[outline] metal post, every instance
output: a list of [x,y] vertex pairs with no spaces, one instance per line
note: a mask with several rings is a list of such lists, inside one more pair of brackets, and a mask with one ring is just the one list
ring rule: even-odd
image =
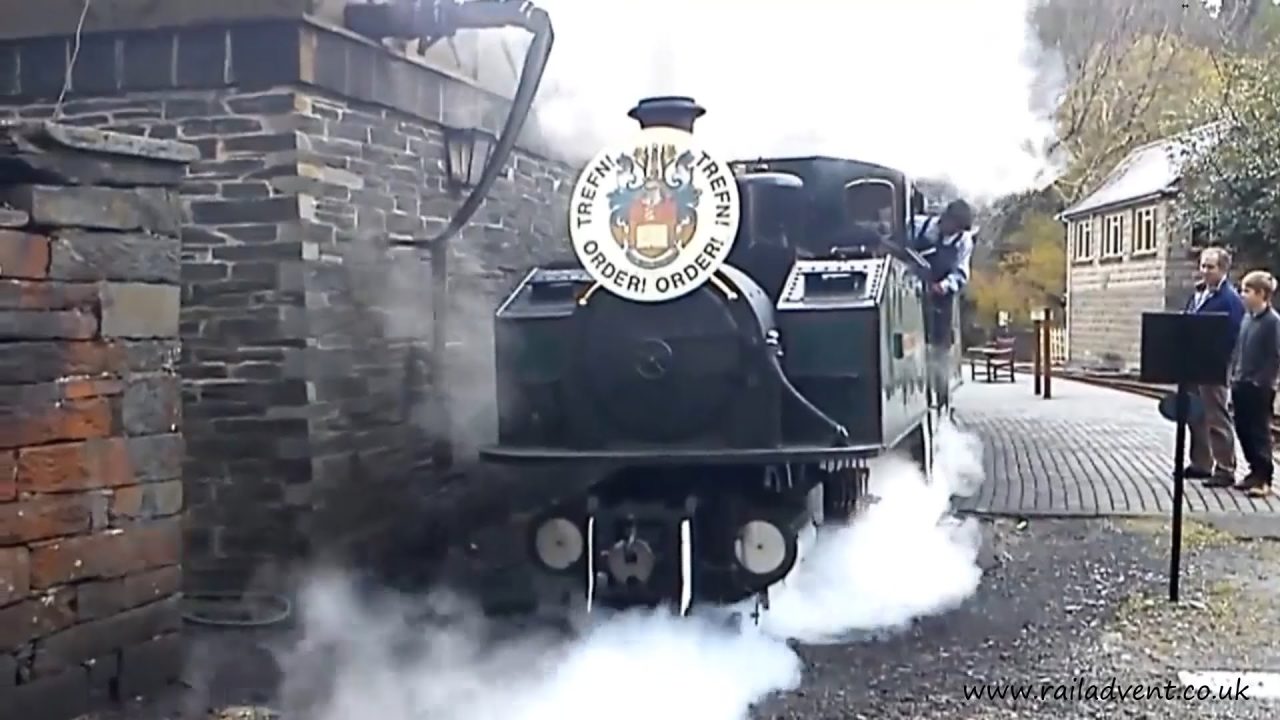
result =
[[1036,318],[1033,322],[1034,329],[1033,342],[1033,364],[1034,392],[1036,396],[1040,396],[1042,392],[1041,387],[1042,379],[1041,375],[1042,353],[1042,346],[1041,337],[1043,322]]
[[1189,409],[1189,394],[1185,385],[1179,384],[1177,389],[1175,419],[1176,425],[1172,531],[1169,582],[1169,598],[1171,602],[1178,602],[1179,595],[1180,557],[1181,552],[1184,481],[1184,464],[1185,442]]
[[1052,353],[1051,342],[1052,312],[1051,308],[1046,308],[1042,325],[1042,339],[1043,347],[1042,351],[1043,381],[1043,399],[1051,399]]

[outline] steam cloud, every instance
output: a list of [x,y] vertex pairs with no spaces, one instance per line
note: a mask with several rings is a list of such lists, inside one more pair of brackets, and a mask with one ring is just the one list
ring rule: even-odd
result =
[[[525,630],[512,634],[486,620],[468,599],[443,591],[422,599],[362,590],[341,574],[318,574],[307,584],[300,603],[302,639],[279,655],[284,677],[279,703],[286,717],[313,720],[521,720],[678,717],[738,720],[763,696],[799,685],[803,662],[784,640],[833,643],[853,632],[899,629],[916,618],[950,610],[970,596],[980,583],[978,524],[950,516],[950,497],[971,494],[982,481],[981,445],[953,428],[944,428],[937,440],[935,478],[927,485],[910,462],[887,457],[873,467],[871,492],[880,498],[850,527],[826,533],[803,567],[775,595],[762,628],[738,634],[711,620],[674,618],[665,612],[631,612],[598,619],[570,636]],[[726,156],[827,153],[865,158],[953,179],[965,189],[1013,182],[1025,157],[996,158],[984,136],[1005,141],[1021,132],[991,118],[1024,115],[1024,94],[985,99],[984,113],[959,113],[942,132],[928,103],[921,106],[921,130],[903,133],[904,107],[930,93],[938,106],[974,104],[968,96],[952,98],[922,75],[918,88],[904,86],[905,72],[884,72],[905,58],[900,33],[865,29],[851,42],[849,29],[877,25],[921,33],[908,4],[826,2],[815,0],[780,3],[736,3],[734,19],[724,16],[729,4],[688,0],[540,0],[556,24],[557,41],[534,123],[543,136],[565,159],[582,160],[635,127],[624,111],[645,94],[691,94],[710,109],[698,130]],[[406,257],[388,274],[384,263],[355,251],[347,262],[351,284],[367,305],[387,307],[384,334],[424,342],[430,335],[427,267]],[[493,432],[469,424],[468,417],[493,402],[480,376],[491,377],[487,320],[493,308],[482,288],[460,282],[451,289],[453,339],[471,376],[454,373],[451,389],[465,445]],[[936,66],[949,68],[974,56],[972,47],[916,35],[914,45],[936,55]],[[501,64],[506,52],[485,45],[499,33],[478,33],[475,59]],[[927,3],[935,30],[959,25],[964,19],[945,19],[953,4]],[[827,19],[804,26],[803,32],[779,37],[778,28],[805,14]],[[456,256],[452,276],[475,281],[483,273]],[[842,66],[848,80],[835,89],[819,86]],[[990,60],[1002,72],[1017,62]],[[519,56],[524,36],[511,35]],[[1020,8],[1007,13],[1020,28]],[[896,155],[878,155],[887,143]]]
[[[844,0],[784,0],[726,3],[714,0],[539,0],[556,27],[556,41],[536,105],[535,123],[549,144],[566,157],[584,161],[607,143],[630,134],[636,126],[624,113],[642,96],[668,94],[691,95],[709,110],[697,127],[703,143],[727,157],[830,154],[898,166],[914,175],[951,179],[970,198],[1026,189],[1046,165],[1029,147],[1042,139],[1049,128],[1031,108],[1033,72],[1027,63],[1032,49],[1026,23],[1027,1],[991,2],[984,0]],[[512,76],[506,56],[520,56],[528,40],[520,32],[476,34],[475,62],[488,65],[485,77]],[[982,43],[966,42],[953,32],[981,33]],[[509,50],[483,48],[486,43],[506,43]]]
[[340,575],[317,576],[306,589],[301,602],[303,639],[280,658],[285,677],[281,697],[284,716],[324,720],[583,720],[605,714],[622,720],[659,717],[740,720],[754,703],[773,692],[796,688],[801,680],[802,662],[783,639],[830,643],[853,631],[901,628],[915,618],[952,609],[974,593],[982,576],[976,560],[980,540],[976,520],[959,521],[949,513],[950,497],[971,494],[982,481],[981,444],[949,425],[937,436],[934,480],[928,485],[913,464],[900,457],[883,458],[873,469],[871,491],[880,499],[850,526],[828,533],[776,597],[762,627],[737,634],[712,620],[675,618],[664,612],[627,612],[600,619],[571,636],[524,631],[506,637],[463,598],[443,592],[424,600],[363,594]]

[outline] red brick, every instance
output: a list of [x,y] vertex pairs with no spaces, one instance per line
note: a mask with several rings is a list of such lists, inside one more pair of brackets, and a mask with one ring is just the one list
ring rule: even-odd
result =
[[114,434],[118,423],[110,401],[106,398],[90,398],[63,401],[37,406],[6,404],[0,399],[0,449],[44,444],[50,442],[108,437]]
[[98,534],[36,544],[31,547],[31,585],[37,589],[90,579],[113,578],[149,569],[180,564],[182,548],[181,525],[178,517],[169,520],[138,525],[123,529],[114,529]]
[[182,572],[179,566],[171,566],[127,576],[120,579],[77,584],[77,612],[81,621],[103,618],[126,610],[166,598],[179,592],[181,588]]
[[48,238],[20,231],[4,229],[0,231],[0,278],[17,278],[40,279],[47,277],[50,260],[50,243]]
[[4,608],[0,608],[0,653],[10,651],[33,640],[56,633],[75,624],[76,616],[74,605],[75,591],[69,588],[62,588]]
[[17,485],[22,492],[53,493],[123,486],[136,481],[126,439],[113,438],[49,445],[18,450]]
[[59,381],[63,399],[81,399],[85,398],[120,395],[124,393],[124,381],[117,378],[79,378]]
[[90,528],[92,519],[92,506],[87,496],[48,496],[21,500],[0,505],[0,547],[9,546],[84,532]]
[[87,283],[38,282],[0,279],[0,310],[40,310],[61,311],[77,309],[91,310],[100,306],[102,297],[96,284]]
[[17,498],[17,485],[16,481],[17,471],[17,464],[16,453],[12,451],[0,451],[0,502],[8,502]]
[[30,588],[29,581],[29,551],[21,546],[16,548],[0,548],[0,608],[28,596]]

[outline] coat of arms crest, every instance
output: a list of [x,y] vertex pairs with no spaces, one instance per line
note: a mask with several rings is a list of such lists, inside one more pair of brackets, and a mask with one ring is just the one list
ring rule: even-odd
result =
[[650,269],[661,268],[674,262],[693,237],[697,228],[697,208],[700,192],[692,182],[694,155],[688,151],[678,153],[675,145],[657,143],[634,148],[631,152],[615,156],[617,188],[609,194],[611,234],[630,262],[639,267]]

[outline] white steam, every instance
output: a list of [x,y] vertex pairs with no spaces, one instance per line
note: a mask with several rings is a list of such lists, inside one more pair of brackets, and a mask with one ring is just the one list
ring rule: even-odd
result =
[[[1029,108],[1034,73],[1025,60],[1032,50],[1026,24],[1027,0],[750,0],[536,0],[551,16],[557,37],[535,108],[537,125],[550,144],[567,157],[585,160],[607,143],[634,132],[635,123],[624,115],[641,96],[668,94],[691,95],[709,110],[697,127],[703,142],[728,157],[827,154],[852,157],[899,167],[914,175],[951,179],[969,197],[1021,190],[1034,183],[1046,164],[1027,145],[1041,141],[1048,128]],[[476,34],[475,62],[492,64],[483,75],[514,77],[507,56],[521,57],[527,35]],[[482,47],[499,39],[508,44],[508,49]]]
[[980,441],[945,424],[936,444],[936,473],[932,483],[926,483],[913,463],[899,456],[887,456],[873,468],[869,492],[880,499],[852,524],[825,535],[803,565],[773,599],[764,626],[769,633],[813,644],[837,641],[850,632],[898,629],[916,618],[950,610],[968,598],[977,588],[982,574],[976,559],[981,542],[980,527],[974,518],[960,519],[950,514],[952,496],[968,496],[980,487],[983,477]]
[[852,631],[900,628],[914,619],[952,609],[974,593],[982,576],[976,560],[979,538],[975,521],[960,522],[950,515],[949,498],[973,492],[981,481],[981,446],[973,438],[947,427],[938,437],[934,479],[928,485],[911,463],[888,457],[873,468],[872,492],[880,498],[852,525],[827,535],[807,562],[777,594],[762,629],[738,633],[708,619],[677,619],[664,612],[628,612],[598,619],[572,637],[523,631],[516,637],[497,637],[493,626],[460,598],[443,593],[426,600],[363,596],[340,577],[315,578],[302,597],[302,641],[281,658],[285,679],[280,700],[285,716],[324,720],[579,720],[606,716],[620,720],[662,717],[707,720],[741,720],[752,705],[771,693],[795,688],[801,682],[802,661],[783,639],[825,643]]

